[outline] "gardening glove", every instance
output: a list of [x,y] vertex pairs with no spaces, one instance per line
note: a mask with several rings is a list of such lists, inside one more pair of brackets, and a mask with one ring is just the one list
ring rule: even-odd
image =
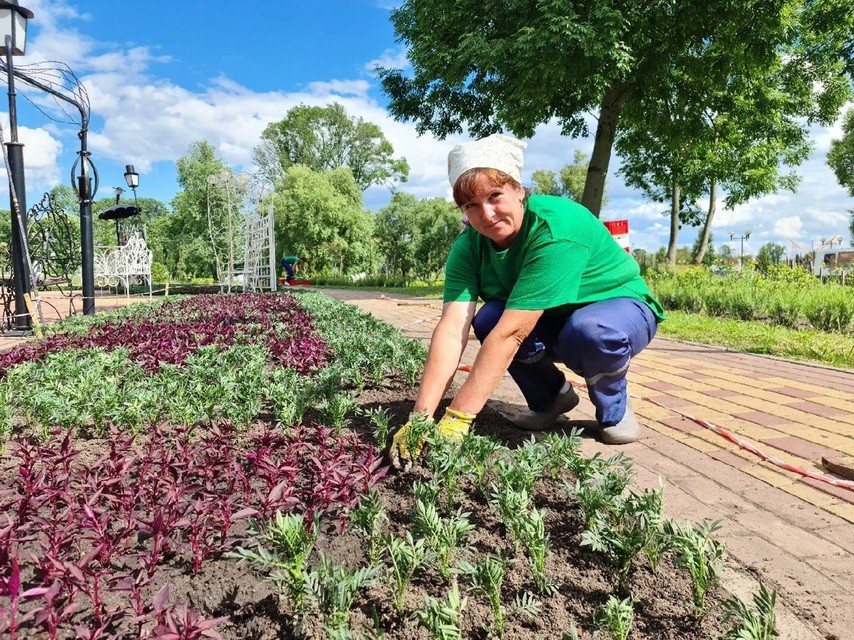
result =
[[468,434],[473,421],[477,415],[458,411],[448,408],[443,416],[437,424],[436,429],[437,434],[447,439],[454,440],[461,440]]
[[[424,446],[424,438],[414,444],[410,442],[411,437],[412,421],[410,420],[394,434],[389,454],[393,467],[408,469],[413,460],[421,456]],[[436,426],[436,433],[442,437],[454,440],[461,440],[468,433],[475,415],[458,411],[448,408]]]

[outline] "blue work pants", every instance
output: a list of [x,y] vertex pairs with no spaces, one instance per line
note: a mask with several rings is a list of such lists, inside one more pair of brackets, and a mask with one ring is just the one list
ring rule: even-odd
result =
[[[553,363],[560,362],[585,379],[589,397],[596,410],[596,420],[605,427],[617,424],[625,415],[627,399],[626,376],[631,358],[648,345],[657,331],[657,319],[647,304],[631,298],[615,298],[589,304],[566,315],[540,318],[532,332],[522,343],[508,370],[524,396],[530,409],[539,412],[548,408],[565,382],[565,376]],[[473,319],[473,330],[481,344],[497,324],[505,308],[506,300],[494,300],[484,303]]]

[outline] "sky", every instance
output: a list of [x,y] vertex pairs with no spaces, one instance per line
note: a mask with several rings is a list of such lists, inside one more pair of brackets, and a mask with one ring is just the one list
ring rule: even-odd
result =
[[[25,56],[15,57],[14,65],[42,65],[55,60],[67,65],[84,87],[92,109],[87,145],[100,180],[96,199],[113,196],[112,187],[125,187],[125,164],[133,164],[140,175],[139,197],[152,197],[169,204],[178,189],[175,164],[195,141],[208,140],[224,162],[237,172],[252,172],[252,153],[267,123],[280,121],[293,106],[341,103],[350,115],[378,124],[398,155],[406,158],[410,167],[409,180],[398,188],[421,198],[451,196],[446,173],[446,156],[452,145],[470,138],[461,135],[439,140],[429,135],[418,136],[412,123],[396,122],[386,111],[387,102],[373,71],[375,66],[406,68],[405,50],[397,41],[388,17],[395,4],[390,0],[248,0],[240,3],[217,0],[19,0],[35,14],[29,25]],[[843,247],[851,242],[849,209],[854,209],[854,201],[838,183],[825,160],[831,139],[842,137],[841,116],[833,127],[811,129],[814,152],[797,171],[803,177],[797,192],[770,194],[729,211],[719,208],[713,228],[716,247],[728,242],[736,254],[742,249],[739,237],[751,232],[743,251],[749,255],[769,241],[783,245],[789,255],[819,246],[823,240],[841,235]],[[79,146],[79,118],[73,108],[62,113],[46,93],[17,83],[18,138],[24,145],[28,205],[32,207],[51,186],[68,183]],[[669,232],[667,205],[646,200],[641,193],[626,186],[618,175],[619,159],[613,156],[606,185],[607,203],[600,216],[605,220],[629,219],[631,247],[654,251],[667,244]],[[554,122],[539,126],[528,144],[522,181],[528,183],[534,169],[557,169],[572,161],[576,148],[590,155],[593,140],[563,138]],[[372,187],[365,192],[365,206],[374,211],[388,203],[391,194],[386,187]],[[3,140],[9,140],[8,100],[0,100]],[[692,246],[698,229],[682,227],[678,246]],[[8,184],[0,184],[0,201],[8,201]]]

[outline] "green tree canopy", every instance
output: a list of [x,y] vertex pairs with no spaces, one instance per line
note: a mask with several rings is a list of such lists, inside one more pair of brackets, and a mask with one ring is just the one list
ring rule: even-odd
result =
[[846,113],[843,122],[843,133],[841,138],[832,140],[830,145],[830,149],[827,155],[827,162],[833,171],[840,185],[847,189],[850,195],[854,198],[854,108],[849,108]]
[[260,144],[255,148],[254,156],[260,172],[274,185],[292,165],[302,165],[316,172],[328,171],[340,167],[348,167],[359,189],[364,190],[373,185],[404,182],[408,179],[409,168],[405,158],[393,158],[393,147],[376,124],[348,116],[342,105],[336,103],[323,107],[300,105],[289,110],[283,120],[269,124],[263,131]]
[[272,199],[274,205],[276,248],[278,255],[295,255],[303,259],[311,272],[327,272],[341,275],[376,270],[376,250],[372,240],[372,217],[363,207],[361,192],[348,168],[342,167],[323,172],[314,171],[302,165],[291,165],[277,184]]
[[433,280],[443,268],[450,246],[461,230],[461,212],[455,205],[441,198],[419,200],[412,194],[396,193],[389,204],[378,211],[375,216],[374,233],[380,251],[384,256],[387,269],[391,274]]
[[[231,174],[225,163],[217,157],[213,145],[203,140],[191,144],[187,154],[177,160],[178,180],[181,189],[172,201],[172,214],[157,219],[151,231],[160,239],[160,257],[174,279],[188,279],[203,276],[217,278],[216,260],[211,239],[211,230],[219,231],[227,227],[228,203],[229,195],[223,187],[209,183],[209,176]],[[232,213],[239,208],[242,197],[238,192],[233,197],[238,206],[232,208]],[[209,207],[212,217],[209,223],[208,214]]]
[[[598,112],[598,123],[582,204],[598,215],[615,136],[624,108],[667,85],[675,61],[698,42],[720,42],[721,56],[732,55],[733,65],[751,69],[785,54],[790,86],[822,86],[821,107],[826,116],[838,109],[850,87],[844,74],[851,34],[833,24],[851,25],[854,3],[831,0],[835,16],[817,0],[746,0],[742,2],[661,2],[568,0],[560,2],[485,2],[481,0],[406,0],[391,14],[394,28],[406,51],[414,71],[378,68],[382,86],[390,98],[389,109],[397,119],[415,121],[419,132],[429,131],[441,137],[462,131],[464,124],[472,135],[479,136],[505,129],[521,137],[531,137],[537,125],[556,119],[564,135],[587,135],[585,113]],[[647,115],[641,108],[635,108],[636,118]],[[709,73],[709,69],[697,68],[690,73]]]
[[[580,203],[583,197],[584,187],[589,167],[589,156],[577,149],[574,154],[574,159],[572,164],[563,165],[559,173],[549,170],[535,170],[532,174],[532,191],[536,193],[566,197]],[[602,201],[602,207],[606,204],[607,198],[603,196]]]

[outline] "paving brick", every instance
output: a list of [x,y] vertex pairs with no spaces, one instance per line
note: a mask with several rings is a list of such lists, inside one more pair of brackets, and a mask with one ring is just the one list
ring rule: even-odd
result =
[[773,426],[786,423],[789,421],[784,418],[760,411],[751,411],[749,412],[745,412],[733,413],[733,416],[740,419],[764,426]]
[[680,389],[679,385],[673,383],[660,381],[648,381],[643,383],[643,387],[657,391],[662,392],[666,392]]
[[840,502],[836,497],[831,494],[810,486],[799,481],[785,487],[786,492],[798,498],[808,505],[816,507],[826,511],[829,506]]
[[734,520],[766,540],[773,541],[773,543],[798,559],[844,555],[844,550],[836,545],[824,540],[810,531],[796,527],[785,521],[769,511],[764,510],[758,511],[753,510],[734,514]]
[[854,505],[847,503],[835,503],[825,507],[828,511],[846,520],[850,523],[854,524]]
[[803,412],[823,417],[838,417],[845,414],[845,410],[810,401],[802,401],[795,403],[789,403],[788,406]]
[[711,454],[710,454],[713,458],[735,469],[742,469],[746,466],[752,463],[730,451],[722,450]]
[[739,395],[739,392],[733,390],[723,389],[713,389],[706,392],[708,396],[721,399],[726,399],[735,397]]
[[672,418],[661,420],[659,422],[674,429],[688,433],[701,430],[704,428],[692,421],[682,417],[677,416]]
[[836,486],[825,482],[806,477],[804,477],[799,481],[822,492],[830,495],[844,502],[854,504],[854,491]]
[[[814,532],[824,538],[844,548],[850,548],[852,540],[852,527],[850,523],[836,524],[815,529]],[[816,517],[821,517],[821,515]]]
[[776,471],[774,467],[764,466],[745,467],[744,472],[754,477],[764,481],[772,486],[780,488],[795,482],[795,480],[782,472]]
[[779,394],[803,399],[816,397],[814,396],[818,395],[814,392],[789,386],[785,386],[781,387],[775,387],[768,390],[770,391]]
[[832,456],[836,455],[836,451],[797,437],[788,436],[784,437],[767,438],[761,441],[766,444],[782,450],[805,460],[820,461],[822,457]]

